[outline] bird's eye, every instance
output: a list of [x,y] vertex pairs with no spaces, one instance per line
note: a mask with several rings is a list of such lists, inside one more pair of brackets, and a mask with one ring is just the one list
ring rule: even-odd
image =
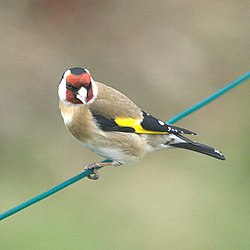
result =
[[68,82],[66,83],[66,87],[68,90],[72,90],[73,86]]

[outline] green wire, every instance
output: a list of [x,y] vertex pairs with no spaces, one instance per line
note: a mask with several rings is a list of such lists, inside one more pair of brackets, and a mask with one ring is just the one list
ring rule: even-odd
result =
[[[91,170],[86,170],[82,172],[52,188],[16,206],[0,214],[0,220],[2,220],[28,207],[46,198],[63,189],[84,178],[94,172]],[[167,123],[172,124],[180,120],[201,108],[209,103],[227,92],[245,81],[250,77],[250,71],[249,71],[219,90],[213,94],[209,96],[193,106],[180,113],[174,117],[167,121]],[[106,160],[103,162],[107,162],[111,160]]]
[[201,101],[189,108],[180,113],[169,120],[168,119],[167,123],[171,124],[175,123],[180,120],[194,112],[213,101],[227,92],[245,81],[250,77],[250,71],[247,72],[235,80],[211,95]]

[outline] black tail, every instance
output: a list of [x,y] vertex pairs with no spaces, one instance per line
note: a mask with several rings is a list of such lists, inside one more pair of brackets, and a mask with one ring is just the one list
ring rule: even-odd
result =
[[171,146],[185,149],[201,153],[207,155],[208,155],[221,160],[225,160],[225,158],[222,153],[218,150],[209,146],[205,145],[200,143],[194,142],[191,140],[179,135],[177,135],[179,138],[183,140],[183,142],[181,142],[170,144]]

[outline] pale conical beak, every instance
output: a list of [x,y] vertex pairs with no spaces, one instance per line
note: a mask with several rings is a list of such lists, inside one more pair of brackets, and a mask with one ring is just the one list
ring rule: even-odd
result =
[[76,99],[77,98],[79,100],[84,104],[86,104],[87,95],[87,91],[86,88],[82,87],[77,91]]

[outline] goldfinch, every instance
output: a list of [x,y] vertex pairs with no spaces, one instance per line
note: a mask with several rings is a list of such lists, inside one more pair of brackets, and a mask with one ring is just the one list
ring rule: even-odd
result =
[[192,135],[197,134],[191,131],[167,124],[161,120],[157,119],[141,109],[125,95],[114,89],[104,84],[94,80],[87,69],[77,67],[66,70],[63,74],[59,86],[58,91],[60,102],[59,107],[65,124],[69,131],[81,144],[99,155],[111,160],[110,162],[104,162],[91,164],[86,167],[88,169],[94,169],[93,174],[88,178],[95,179],[99,177],[97,169],[106,165],[112,165],[117,166],[133,162],[143,157],[147,153],[163,149],[175,147],[191,150],[223,160],[225,159],[222,153],[218,150],[203,144],[195,142],[183,136],[183,134]]

